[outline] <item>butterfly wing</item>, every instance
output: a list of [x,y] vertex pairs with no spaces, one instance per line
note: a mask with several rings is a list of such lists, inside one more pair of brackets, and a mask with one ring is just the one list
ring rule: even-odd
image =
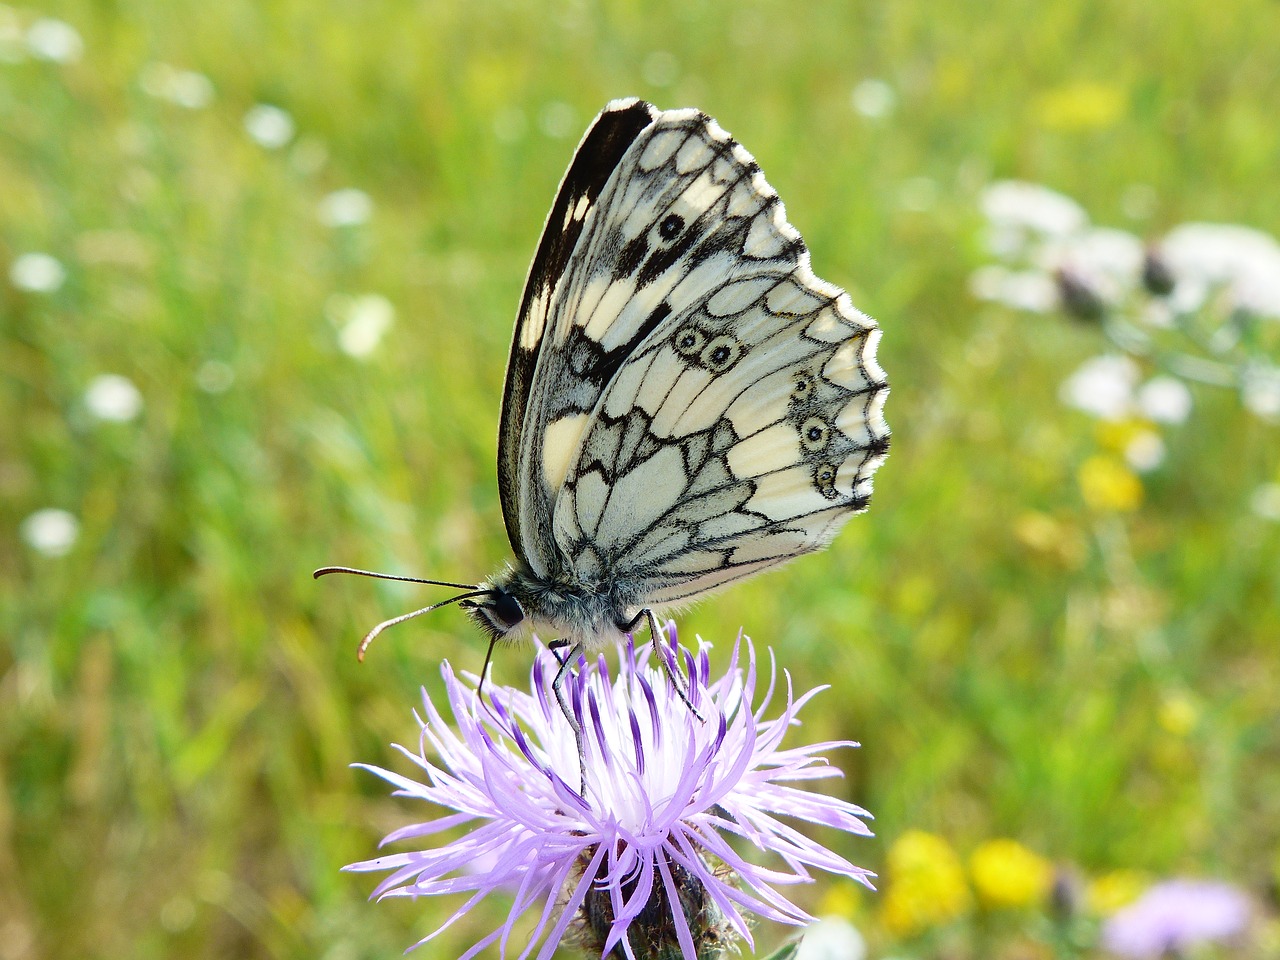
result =
[[528,410],[541,426],[540,435],[526,427],[523,442],[554,501],[551,534],[563,567],[578,581],[623,584],[639,605],[676,602],[825,546],[846,520],[869,503],[872,475],[887,453],[888,429],[881,414],[888,383],[874,356],[880,330],[840,289],[813,276],[807,250],[751,155],[703,113],[682,110],[659,112],[634,137],[591,206],[549,313],[544,337],[553,337],[557,348],[540,356]]
[[[558,491],[557,464],[549,476],[543,465],[548,442],[542,431],[568,410],[586,412],[594,407],[603,386],[600,377],[578,379],[571,394],[557,400],[561,363],[554,355],[563,341],[564,316],[574,303],[569,291],[582,268],[582,249],[590,240],[584,237],[601,194],[618,169],[623,157],[660,112],[649,104],[635,99],[611,102],[587,131],[557,192],[527,278],[509,356],[500,421],[498,461],[499,490],[508,537],[515,552],[542,576],[561,565],[549,526],[554,498]],[[563,459],[558,450],[551,450],[553,460]]]

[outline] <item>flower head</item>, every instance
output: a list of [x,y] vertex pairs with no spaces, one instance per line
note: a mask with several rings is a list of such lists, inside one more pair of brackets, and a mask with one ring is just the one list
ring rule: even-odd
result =
[[974,887],[983,904],[996,908],[1013,908],[1033,906],[1043,901],[1054,879],[1053,867],[1047,860],[1021,844],[1011,839],[993,839],[980,844],[970,857],[970,869]]
[[23,521],[20,529],[23,538],[31,548],[46,556],[57,557],[68,553],[74,545],[79,535],[79,521],[74,515],[65,510],[57,508],[44,508],[34,512]]
[[135,419],[142,411],[144,404],[143,396],[133,382],[126,377],[116,374],[102,374],[94,378],[87,387],[84,396],[85,405],[91,414],[99,420],[117,422],[125,422]]
[[908,830],[895,841],[889,850],[886,861],[888,886],[881,908],[882,919],[888,929],[897,936],[911,937],[931,928],[944,925],[967,913],[972,905],[972,898],[959,857],[945,838],[919,830]]
[[265,149],[278,149],[288,144],[293,138],[295,131],[295,124],[291,115],[283,109],[272,104],[258,103],[249,109],[243,119],[244,128],[249,137]]
[[66,278],[66,270],[62,263],[49,254],[38,252],[22,254],[12,262],[9,275],[12,283],[18,289],[35,293],[51,293],[57,291],[63,284]]
[[318,210],[318,215],[321,222],[328,226],[338,228],[359,226],[367,222],[373,214],[373,202],[371,197],[361,189],[349,187],[337,190],[322,198]]
[[1216,290],[1223,289],[1229,305],[1261,317],[1280,317],[1280,243],[1272,236],[1251,228],[1233,224],[1189,223],[1177,227],[1164,237],[1155,253],[1171,282],[1171,293],[1176,306],[1185,311],[1198,310]]
[[[567,934],[601,955],[706,957],[708,944],[750,938],[744,911],[794,925],[813,919],[776,889],[779,885],[810,881],[812,866],[868,884],[870,875],[779,819],[779,815],[868,836],[865,811],[843,800],[812,794],[788,783],[840,776],[819,754],[850,743],[830,742],[782,749],[781,740],[815,690],[793,699],[788,675],[786,703],[777,718],[763,719],[778,677],[771,665],[769,688],[757,707],[755,649],[736,645],[726,675],[712,681],[706,647],[685,656],[692,713],[648,654],[629,643],[619,649],[619,675],[611,677],[603,656],[567,675],[566,690],[584,735],[585,791],[578,795],[579,761],[574,735],[550,688],[558,664],[540,645],[532,668],[530,692],[508,688],[493,689],[491,709],[477,697],[475,676],[460,681],[447,662],[441,668],[456,728],[450,728],[425,693],[419,750],[399,749],[427,775],[420,782],[374,766],[365,767],[397,786],[397,794],[422,799],[454,811],[391,833],[384,842],[424,837],[467,824],[471,832],[435,848],[392,854],[349,866],[350,871],[390,871],[374,892],[377,897],[464,893],[470,897],[427,941],[496,890],[513,891],[514,902],[506,922],[465,951],[464,960],[497,941],[504,957],[517,920],[532,908],[539,918],[520,956],[547,959]],[[743,856],[726,838],[731,834],[780,859],[782,868],[766,868]]]
[[1171,953],[1180,953],[1197,944],[1228,939],[1242,933],[1249,921],[1250,911],[1248,899],[1241,891],[1227,884],[1187,880],[1173,880],[1157,884],[1149,889],[1135,902],[1112,915],[1103,927],[1103,945],[1113,953],[1138,960],[1161,957]]

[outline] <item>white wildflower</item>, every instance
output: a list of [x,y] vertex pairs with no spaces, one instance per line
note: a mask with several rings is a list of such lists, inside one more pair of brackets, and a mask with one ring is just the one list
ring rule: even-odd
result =
[[1186,312],[1198,309],[1216,290],[1224,290],[1230,305],[1259,316],[1280,317],[1280,243],[1266,233],[1240,225],[1201,223],[1188,223],[1174,229],[1159,244],[1158,255],[1176,283],[1172,297],[1176,307]]
[[1028,251],[1033,241],[1068,236],[1084,229],[1088,221],[1085,211],[1076,201],[1045,186],[1021,181],[1006,180],[992,183],[983,192],[980,199],[980,207],[991,228],[989,239],[993,253],[1000,257],[1018,256]]
[[321,200],[318,213],[321,222],[330,227],[345,227],[363,224],[371,218],[373,210],[373,202],[369,195],[362,190],[355,188],[345,188],[330,193]]
[[981,300],[999,302],[1016,309],[1039,313],[1047,313],[1057,308],[1060,302],[1058,290],[1053,278],[1042,272],[1030,270],[1015,270],[999,265],[988,265],[978,269],[971,275],[969,285],[974,296]]
[[67,63],[78,61],[83,54],[84,46],[81,36],[69,23],[53,18],[39,18],[27,28],[26,39],[27,47],[34,57],[52,62]]
[[56,557],[64,555],[69,552],[76,542],[79,532],[79,523],[75,516],[65,510],[57,508],[46,508],[35,511],[21,523],[20,532],[23,539],[34,551],[50,557]]
[[11,264],[9,274],[10,280],[14,287],[28,292],[39,293],[53,293],[62,286],[66,278],[66,270],[60,261],[48,254],[40,252],[31,252],[19,256]]
[[1104,420],[1120,420],[1130,414],[1133,404],[1133,393],[1139,377],[1139,368],[1129,357],[1118,355],[1105,355],[1092,358],[1080,366],[1061,386],[1060,398],[1064,403]]
[[270,104],[256,104],[244,115],[243,124],[249,137],[265,149],[277,149],[286,145],[293,138],[295,131],[295,124],[289,113],[281,108]]
[[1134,434],[1126,445],[1124,451],[1125,460],[1135,470],[1141,473],[1149,472],[1159,467],[1165,460],[1166,448],[1163,440],[1159,434],[1152,430],[1141,430]]
[[1137,395],[1137,405],[1142,414],[1152,421],[1169,424],[1179,424],[1184,423],[1190,413],[1193,402],[1191,392],[1183,381],[1172,376],[1163,375],[1152,378],[1139,389]]
[[842,916],[826,916],[807,926],[793,960],[863,960],[867,955],[866,941],[856,927]]
[[338,325],[338,342],[341,349],[350,356],[360,359],[368,357],[376,350],[384,336],[394,322],[395,312],[393,305],[386,297],[378,294],[366,294],[353,297],[333,295],[326,304],[326,312],[334,323]]
[[91,381],[85,392],[84,403],[89,412],[100,421],[125,422],[135,419],[140,413],[143,407],[143,397],[131,380],[118,374],[104,374],[96,377]]
[[1034,255],[1034,259],[1041,268],[1052,274],[1068,275],[1105,304],[1115,305],[1139,285],[1145,258],[1143,242],[1128,232],[1111,228],[1089,228],[1071,235],[1050,239]]

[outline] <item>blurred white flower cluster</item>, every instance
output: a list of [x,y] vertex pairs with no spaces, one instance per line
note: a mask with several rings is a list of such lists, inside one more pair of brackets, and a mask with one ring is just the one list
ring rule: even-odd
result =
[[1280,244],[1270,235],[1244,226],[1198,223],[1180,225],[1149,246],[1129,231],[1093,225],[1078,202],[1047,187],[1020,181],[999,181],[988,186],[981,196],[985,248],[997,261],[974,272],[970,287],[980,299],[1002,302],[1019,309],[1044,312],[1062,309],[1090,319],[1129,305],[1135,297],[1142,301],[1144,321],[1168,325],[1176,315],[1195,313],[1210,307],[1228,311],[1241,311],[1258,318],[1280,319]]
[[[1008,180],[991,183],[981,194],[982,244],[990,260],[972,273],[969,287],[976,298],[1032,313],[1062,313],[1095,325],[1110,342],[1108,351],[1085,362],[1060,385],[1061,402],[1101,420],[1111,448],[1133,472],[1143,473],[1159,468],[1166,456],[1160,428],[1184,423],[1193,409],[1192,382],[1235,389],[1245,409],[1265,422],[1280,422],[1280,241],[1250,226],[1187,222],[1148,242],[1125,230],[1093,225],[1084,208],[1071,198],[1039,184]],[[1253,513],[1269,520],[1280,516],[1274,485],[1264,485],[1253,499]],[[1145,216],[1155,205],[1154,190],[1127,191],[1124,208],[1140,203]]]
[[[1194,223],[1181,224],[1149,244],[1128,231],[1093,225],[1078,202],[1045,186],[1019,181],[999,181],[987,186],[981,197],[984,247],[992,260],[972,273],[969,289],[979,299],[1034,313],[1063,312],[1098,325],[1119,353],[1065,385],[1063,396],[1071,404],[1111,420],[1124,416],[1116,408],[1137,386],[1137,367],[1124,377],[1115,376],[1125,355],[1142,359],[1166,376],[1142,390],[1146,405],[1138,412],[1156,422],[1178,422],[1191,407],[1184,380],[1235,388],[1245,408],[1263,420],[1280,421],[1280,241],[1245,225]],[[1098,386],[1103,369],[1109,370],[1108,388]]]

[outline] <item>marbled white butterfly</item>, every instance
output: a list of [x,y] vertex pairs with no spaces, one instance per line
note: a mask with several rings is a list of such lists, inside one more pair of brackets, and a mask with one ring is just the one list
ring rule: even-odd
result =
[[[467,589],[463,594],[377,625],[361,642],[360,654],[383,628],[458,601],[495,643],[535,631],[565,653],[554,688],[570,725],[581,735],[563,692],[564,673],[583,651],[631,633],[646,620],[658,648],[657,609],[676,605],[826,546],[846,521],[869,505],[873,473],[886,457],[890,433],[881,413],[889,386],[875,356],[880,330],[839,288],[813,275],[808,251],[752,156],[711,118],[695,109],[662,111],[636,98],[612,101],[588,129],[560,186],[528,275],[511,346],[499,428],[498,479],[503,515],[516,562],[477,586],[394,577]],[[379,575],[331,567],[316,571]],[[666,650],[658,658],[672,671]]]

